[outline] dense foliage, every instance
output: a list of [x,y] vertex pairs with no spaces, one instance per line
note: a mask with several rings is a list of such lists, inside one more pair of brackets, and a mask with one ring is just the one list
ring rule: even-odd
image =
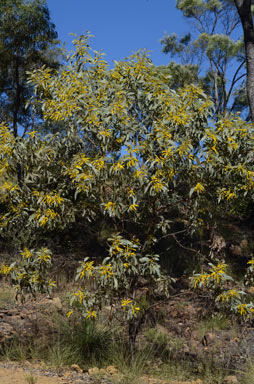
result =
[[[1,123],[0,139],[1,207],[0,225],[2,236],[16,243],[18,247],[34,247],[45,242],[51,233],[59,233],[78,221],[83,221],[88,227],[102,221],[109,227],[109,252],[102,262],[85,258],[77,272],[78,289],[71,297],[71,304],[75,307],[81,307],[86,318],[95,318],[98,309],[108,303],[116,313],[120,309],[129,323],[129,338],[134,342],[140,324],[134,319],[141,319],[147,308],[140,305],[139,286],[139,276],[143,277],[150,288],[144,293],[151,298],[151,288],[162,288],[163,292],[167,291],[169,280],[164,277],[160,270],[158,250],[161,243],[165,238],[172,238],[179,242],[177,235],[193,236],[216,224],[221,215],[245,214],[253,200],[254,182],[253,146],[254,142],[253,126],[240,119],[236,114],[213,122],[213,103],[202,90],[192,85],[172,90],[166,73],[156,70],[147,56],[141,51],[122,62],[116,62],[114,69],[109,69],[101,54],[90,49],[87,35],[74,40],[75,51],[71,53],[65,66],[55,70],[44,67],[30,74],[30,82],[34,85],[37,97],[35,102],[41,106],[46,120],[63,123],[65,129],[57,134],[44,136],[33,130],[23,138],[15,139],[7,126]],[[35,266],[43,267],[39,253],[33,257],[23,250],[20,268],[26,269],[25,279],[32,290],[38,276],[44,290],[54,283],[41,280],[42,273],[36,274]],[[9,271],[7,265],[1,273],[20,274],[20,269]],[[21,177],[17,179],[17,165],[21,168]],[[93,282],[91,291],[86,283],[90,278]],[[197,247],[197,254],[202,255]]]

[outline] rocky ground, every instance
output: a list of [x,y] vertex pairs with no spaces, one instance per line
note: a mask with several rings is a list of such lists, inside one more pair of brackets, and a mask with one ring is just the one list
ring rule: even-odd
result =
[[[202,377],[202,371],[208,366],[220,368],[225,372],[224,382],[230,384],[235,384],[240,381],[235,377],[235,372],[241,372],[244,368],[246,363],[254,357],[254,329],[251,323],[241,324],[213,312],[206,301],[206,298],[196,295],[187,288],[182,290],[177,294],[154,310],[154,317],[140,335],[137,342],[138,347],[142,348],[144,340],[158,340],[157,350],[167,354],[167,358],[190,362],[195,369],[200,375],[201,379],[190,382],[170,381],[144,376],[139,379],[140,384],[156,384],[187,383],[206,384]],[[50,369],[42,362],[32,362],[27,361],[20,363],[3,361],[0,365],[0,384],[36,384],[83,384],[95,384],[124,383],[124,377],[113,365],[103,369],[95,367],[83,370],[77,365],[56,370]],[[59,296],[54,298],[44,298],[36,302],[28,302],[23,305],[0,305],[0,343],[4,343],[13,338],[18,338],[26,339],[36,334],[39,338],[42,334],[50,332],[50,315],[53,310],[64,315],[66,311]]]
[[[43,368],[37,365],[28,364],[19,365],[8,362],[10,363],[0,364],[0,380],[1,384],[76,384],[110,384],[123,383],[123,379],[118,371],[113,366],[109,367],[102,372],[96,368],[92,369],[89,373],[83,373],[81,369],[77,366],[70,370],[61,370],[55,371]],[[195,381],[169,381],[157,379],[145,376],[143,376],[137,382],[141,384],[202,384],[202,380],[198,379]],[[231,380],[230,384],[235,384]]]

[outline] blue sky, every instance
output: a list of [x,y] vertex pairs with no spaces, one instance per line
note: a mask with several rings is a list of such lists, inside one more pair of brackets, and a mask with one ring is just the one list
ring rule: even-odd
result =
[[55,23],[60,41],[66,41],[67,50],[71,48],[71,43],[72,37],[68,35],[70,32],[74,33],[81,34],[88,30],[95,36],[91,42],[92,48],[103,51],[106,55],[106,59],[111,66],[113,60],[118,60],[123,59],[139,49],[144,48],[152,51],[151,58],[156,65],[164,64],[165,66],[169,61],[169,57],[161,52],[161,47],[160,40],[166,31],[169,33],[176,32],[181,34],[188,31],[190,27],[183,18],[180,12],[175,9],[175,0],[99,0],[47,0],[52,20]]

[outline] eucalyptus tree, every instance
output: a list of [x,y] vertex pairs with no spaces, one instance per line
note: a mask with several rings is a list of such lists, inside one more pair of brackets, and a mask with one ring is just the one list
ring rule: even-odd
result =
[[34,124],[38,116],[31,107],[27,107],[27,103],[33,93],[32,87],[28,84],[26,72],[40,67],[43,65],[57,67],[57,58],[55,50],[57,41],[57,34],[55,27],[50,18],[49,10],[45,0],[1,0],[0,5],[0,106],[0,119],[7,122],[12,129],[15,137],[18,135],[18,126],[26,130]]
[[185,71],[187,65],[198,65],[199,69],[199,83],[212,98],[214,102],[216,116],[223,115],[229,112],[242,111],[247,108],[248,104],[244,86],[246,78],[245,57],[240,22],[236,7],[232,0],[176,0],[176,7],[182,12],[183,16],[192,22],[192,34],[188,32],[187,34],[180,38],[175,34],[165,35],[161,42],[163,46],[163,51],[179,61]]

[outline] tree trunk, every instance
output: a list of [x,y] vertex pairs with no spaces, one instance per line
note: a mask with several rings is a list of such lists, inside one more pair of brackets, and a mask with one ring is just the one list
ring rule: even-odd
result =
[[[18,134],[18,114],[20,109],[21,101],[21,93],[20,78],[19,74],[20,66],[20,61],[18,55],[16,56],[15,65],[15,94],[14,98],[13,115],[13,133],[16,140],[17,140]],[[17,178],[19,186],[21,186],[21,182],[22,174],[21,165],[19,162],[17,165]]]
[[234,0],[236,7],[240,17],[244,33],[244,39],[246,55],[247,71],[247,91],[248,101],[250,109],[250,113],[252,122],[254,122],[254,30],[253,21],[251,13],[251,0]]
[[13,110],[13,132],[15,139],[18,135],[18,114],[20,107],[20,97],[21,97],[20,93],[21,89],[20,88],[19,69],[19,58],[17,55],[15,62],[15,92]]

